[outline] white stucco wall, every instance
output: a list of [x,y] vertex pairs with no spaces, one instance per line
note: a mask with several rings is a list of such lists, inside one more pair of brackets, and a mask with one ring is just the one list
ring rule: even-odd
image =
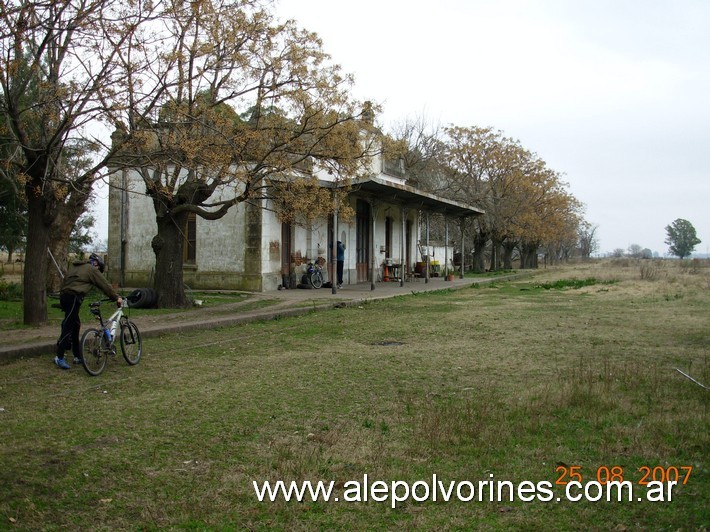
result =
[[[196,269],[208,272],[230,272],[236,270],[243,271],[244,267],[245,213],[245,207],[240,204],[231,208],[224,217],[218,220],[207,220],[196,216]],[[221,198],[227,195],[222,193]]]
[[[233,207],[222,219],[213,221],[196,217],[196,261],[194,265],[184,265],[185,283],[194,288],[238,288],[262,290],[275,290],[282,281],[282,223],[266,202],[263,209],[242,204]],[[127,239],[125,267],[131,278],[150,279],[156,264],[150,241],[158,232],[152,199],[145,195],[145,186],[138,171],[127,173],[129,179]],[[407,255],[402,253],[403,224],[401,207],[382,198],[371,198],[375,216],[374,238],[370,245],[368,267],[374,265],[376,281],[381,275],[383,262],[388,258],[400,265]],[[305,259],[326,258],[329,263],[323,268],[329,281],[327,272],[331,264],[328,248],[328,220],[322,217],[309,224],[304,221],[292,223],[291,252]],[[354,216],[349,222],[339,218],[335,237],[345,243],[344,284],[357,283],[357,224]],[[412,226],[408,270],[421,260],[417,245],[420,233],[418,212],[412,208],[403,212]],[[116,230],[113,216],[109,233],[110,254],[120,253],[120,239],[115,238]],[[381,250],[385,245],[385,219],[391,217],[391,252],[389,257]],[[110,204],[112,209],[120,209],[120,198],[125,196],[111,192]],[[305,263],[296,266],[292,271],[298,281],[305,270]],[[230,197],[238,191],[228,188],[219,194],[222,199]],[[432,254],[443,263],[443,249],[432,250]],[[350,205],[355,210],[357,198],[354,194],[349,199]],[[115,174],[111,180],[119,179]]]
[[126,176],[128,192],[127,199],[129,208],[128,213],[128,223],[125,235],[127,243],[127,251],[125,259],[127,269],[153,270],[155,263],[155,256],[151,244],[152,240],[157,233],[157,226],[152,198],[145,194],[145,185],[139,173],[135,171],[129,171]]

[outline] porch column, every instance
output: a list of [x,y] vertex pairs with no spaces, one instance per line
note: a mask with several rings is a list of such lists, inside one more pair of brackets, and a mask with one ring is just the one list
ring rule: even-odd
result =
[[465,222],[465,218],[461,217],[460,223],[461,231],[461,265],[460,278],[463,279],[464,277],[465,255],[465,239],[464,234]]
[[400,267],[399,275],[400,277],[400,287],[404,287],[404,281],[406,249],[406,222],[407,210],[402,206],[400,210],[401,218],[401,244]]
[[120,195],[121,199],[120,220],[120,275],[119,286],[126,287],[126,269],[127,263],[128,231],[129,199],[127,170],[123,169],[121,175],[121,186]]
[[425,283],[429,283],[430,271],[430,248],[429,250],[430,242],[430,215],[429,211],[426,211],[426,251],[425,274]]
[[448,222],[448,217],[444,213],[445,229],[445,258],[444,279],[448,281],[448,241],[449,237]]
[[370,270],[369,275],[371,283],[371,291],[374,291],[376,287],[376,279],[377,271],[375,245],[375,228],[377,213],[377,209],[378,205],[376,201],[372,200],[368,200],[370,207],[371,218],[370,231]]
[[333,193],[334,210],[333,219],[332,250],[331,248],[331,270],[333,273],[333,278],[329,279],[331,282],[331,289],[333,295],[337,294],[337,256],[338,248],[337,244],[338,234],[338,207],[337,196],[334,188]]

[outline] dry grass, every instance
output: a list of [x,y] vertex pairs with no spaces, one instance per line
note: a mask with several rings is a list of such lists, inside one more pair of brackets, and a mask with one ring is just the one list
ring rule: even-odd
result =
[[[641,279],[639,266],[601,263],[547,271],[519,283],[498,283],[489,287],[406,297],[285,320],[152,340],[140,365],[131,369],[117,361],[99,379],[88,379],[81,371],[57,372],[46,357],[5,365],[0,381],[1,495],[0,522],[27,528],[140,528],[171,527],[329,529],[336,528],[518,528],[522,529],[611,528],[700,528],[708,526],[708,392],[675,372],[677,366],[703,382],[710,383],[707,268],[696,273],[666,266],[656,280]],[[639,480],[639,466],[694,466],[693,475],[672,503],[405,503],[393,511],[387,503],[258,503],[251,486],[252,480],[335,480],[341,495],[344,483],[368,474],[371,479],[416,481],[436,476],[447,481],[500,479],[556,481],[558,464],[579,465],[588,481],[600,466],[621,465],[630,480]],[[615,282],[576,289],[542,290],[539,283],[588,278]]]

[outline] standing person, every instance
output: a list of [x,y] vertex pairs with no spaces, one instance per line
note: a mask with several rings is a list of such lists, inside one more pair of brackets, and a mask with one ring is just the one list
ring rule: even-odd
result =
[[66,370],[71,368],[64,359],[65,351],[71,347],[74,357],[74,363],[81,363],[82,354],[79,336],[81,325],[79,311],[85,296],[94,286],[98,288],[111,299],[116,301],[119,307],[122,303],[122,299],[102,275],[105,266],[103,261],[97,254],[92,253],[87,261],[78,260],[74,262],[64,278],[60,292],[60,306],[65,315],[61,325],[60,337],[57,343],[56,355],[54,362],[60,368]]
[[341,289],[343,285],[344,258],[345,252],[345,246],[339,239],[337,242],[337,288]]

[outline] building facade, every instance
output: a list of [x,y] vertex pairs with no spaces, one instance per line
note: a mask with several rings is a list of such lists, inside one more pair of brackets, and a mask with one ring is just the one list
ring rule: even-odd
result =
[[[456,218],[480,215],[479,209],[421,191],[407,185],[400,172],[391,168],[379,156],[372,160],[373,173],[368,177],[351,183],[347,200],[355,215],[352,220],[340,220],[335,216],[302,222],[282,223],[267,199],[235,205],[222,219],[210,221],[192,215],[183,231],[185,246],[183,273],[185,284],[193,289],[231,289],[261,291],[297,287],[310,260],[321,260],[326,281],[334,281],[334,243],[339,240],[345,245],[343,284],[370,283],[373,290],[378,282],[393,281],[403,282],[407,276],[430,271],[428,267],[422,272],[422,265],[431,254],[426,237],[426,221],[431,213]],[[137,170],[119,169],[110,176],[109,211],[109,279],[124,287],[152,286],[155,263],[151,242],[157,231],[153,201],[147,194],[140,174]],[[335,183],[324,180],[321,186],[334,187]],[[442,247],[444,256],[448,248]]]

